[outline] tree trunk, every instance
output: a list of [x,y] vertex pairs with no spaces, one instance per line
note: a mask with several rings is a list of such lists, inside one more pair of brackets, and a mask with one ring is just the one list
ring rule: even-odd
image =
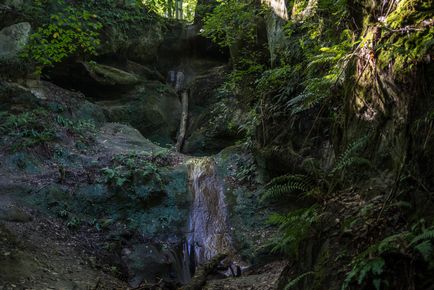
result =
[[183,0],[175,0],[176,15],[176,19],[182,20],[183,16]]
[[173,0],[168,0],[167,2],[167,6],[168,16],[169,18],[173,18]]

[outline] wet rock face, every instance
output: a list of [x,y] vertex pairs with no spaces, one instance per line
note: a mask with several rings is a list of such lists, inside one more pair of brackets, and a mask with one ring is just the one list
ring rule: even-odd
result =
[[134,61],[142,63],[150,63],[154,62],[160,46],[164,39],[164,32],[161,24],[157,23],[152,23],[139,28],[140,31],[131,31],[128,33],[120,26],[113,25],[105,28],[104,38],[99,53],[101,55],[107,55],[112,54],[123,55]]
[[201,74],[194,77],[189,84],[188,87],[190,93],[189,98],[189,125],[187,129],[187,135],[183,149],[183,152],[190,154],[203,155],[215,154],[225,148],[234,144],[242,137],[238,130],[234,129],[243,117],[243,114],[235,98],[231,96],[223,96],[219,95],[219,87],[224,83],[227,70],[227,66],[216,66],[211,69],[206,70]]
[[215,161],[211,158],[204,158],[190,160],[188,165],[189,171],[189,180],[194,199],[189,218],[189,232],[187,237],[189,249],[189,254],[193,256],[196,264],[202,264],[210,259],[220,253],[228,253],[233,251],[232,244],[228,222],[228,214],[224,194],[223,181],[217,175]]
[[27,22],[23,22],[7,27],[3,28],[0,32],[0,61],[7,61],[16,60],[21,52],[28,42],[31,30],[31,25]]

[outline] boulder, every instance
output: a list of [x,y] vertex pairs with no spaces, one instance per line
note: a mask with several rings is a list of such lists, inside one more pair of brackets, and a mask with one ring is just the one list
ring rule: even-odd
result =
[[146,82],[134,89],[124,94],[122,98],[113,100],[98,102],[105,110],[107,118],[112,122],[126,123],[139,130],[143,135],[151,140],[164,145],[169,143],[173,143],[178,129],[181,112],[181,106],[179,98],[170,88],[159,82],[155,81]]
[[131,86],[140,83],[140,78],[136,75],[132,73],[124,71],[120,69],[113,67],[93,62],[83,62],[83,65],[89,74],[89,76],[99,84],[101,85],[116,86],[114,85],[127,86]]
[[16,60],[19,56],[20,53],[28,43],[31,30],[31,25],[27,22],[24,22],[16,24],[3,28],[0,32],[0,61],[7,61]]
[[114,25],[106,28],[104,32],[104,37],[99,53],[101,55],[111,55],[115,54],[127,57],[132,60],[141,63],[149,63],[154,62],[158,54],[158,50],[163,40],[164,36],[162,25],[158,23],[154,23],[137,27],[126,32],[120,25]]
[[232,96],[222,96],[219,92],[219,87],[224,83],[227,70],[227,66],[217,66],[199,75],[195,76],[188,86],[190,94],[189,104],[190,108],[189,113],[189,124],[187,131],[183,152],[187,153],[206,154],[212,154],[217,153],[224,148],[235,144],[242,136],[237,129],[238,124],[245,118],[237,99]]
[[0,208],[0,219],[1,221],[14,222],[22,222],[20,223],[28,222],[32,220],[32,217],[20,208],[13,206],[12,206],[4,208]]

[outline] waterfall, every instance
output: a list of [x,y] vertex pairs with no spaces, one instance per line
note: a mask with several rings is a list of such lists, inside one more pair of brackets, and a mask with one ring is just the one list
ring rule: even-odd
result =
[[188,256],[194,261],[194,265],[199,265],[209,260],[216,255],[220,253],[229,253],[232,249],[232,243],[228,223],[228,212],[224,197],[223,181],[217,176],[215,160],[208,156],[203,158],[196,158],[189,161],[188,166],[189,178],[190,186],[194,199],[189,219],[187,239],[188,252]]

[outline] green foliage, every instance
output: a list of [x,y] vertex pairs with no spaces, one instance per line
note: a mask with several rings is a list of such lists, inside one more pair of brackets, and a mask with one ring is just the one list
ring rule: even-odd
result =
[[288,99],[301,90],[305,68],[301,64],[291,65],[286,64],[281,66],[264,71],[260,77],[256,80],[256,91],[267,101],[266,112],[267,118],[272,116],[277,117],[286,114],[290,109],[288,106]]
[[[143,3],[147,9],[161,16],[172,18],[176,18],[176,8],[178,0],[144,0]],[[193,22],[196,10],[197,0],[182,0],[182,15],[179,15],[178,11],[178,17],[181,16],[182,20],[189,22]]]
[[269,218],[269,222],[270,224],[279,226],[280,233],[284,236],[280,236],[274,241],[272,251],[283,253],[287,255],[297,257],[301,243],[307,239],[312,231],[312,227],[319,219],[319,215],[315,206],[310,208],[295,210],[285,215],[274,213]]
[[61,11],[50,16],[50,21],[40,27],[32,34],[28,45],[22,56],[34,61],[41,67],[50,66],[63,60],[68,57],[86,54],[95,56],[97,47],[100,43],[99,36],[99,31],[103,25],[98,20],[98,16],[86,10],[68,5],[66,5]]
[[426,19],[432,16],[433,10],[433,0],[408,0],[406,1],[400,1],[397,5],[396,9],[386,18],[386,23],[389,27],[393,29],[397,29],[402,27],[406,25],[412,25],[417,24]]
[[360,260],[354,264],[352,271],[348,273],[341,290],[347,289],[351,281],[356,280],[359,285],[361,285],[369,275],[372,277],[372,283],[376,290],[380,290],[381,285],[382,281],[380,277],[384,270],[385,262],[383,258],[372,258],[374,259]]
[[302,274],[296,278],[292,280],[285,286],[284,290],[288,290],[293,288],[302,280],[306,277],[315,274],[315,272],[307,272]]
[[354,141],[350,144],[342,154],[338,157],[333,169],[332,168],[332,173],[335,173],[341,171],[350,166],[356,164],[363,164],[361,163],[369,164],[369,161],[356,155],[360,150],[364,148],[369,140],[369,135],[366,135]]
[[387,237],[370,247],[355,258],[352,263],[352,270],[348,272],[345,280],[342,286],[342,290],[346,289],[355,282],[359,285],[366,285],[366,283],[371,283],[379,290],[382,284],[389,285],[392,281],[388,281],[386,276],[382,274],[397,261],[390,259],[391,254],[400,255],[405,258],[411,257],[414,261],[421,260],[434,265],[433,247],[434,237],[434,227],[425,228],[424,223],[423,219],[411,227],[411,231],[405,231]]
[[218,0],[219,5],[212,10],[214,11],[205,17],[202,35],[210,39],[214,42],[223,47],[231,47],[238,41],[242,39],[248,43],[254,42],[256,38],[256,27],[255,18],[257,12],[252,1],[246,0],[241,1],[237,0]]
[[69,229],[74,230],[78,229],[81,226],[82,222],[79,218],[75,217],[73,217],[67,221],[66,225]]
[[306,194],[311,191],[314,187],[310,178],[304,175],[293,175],[289,174],[289,175],[282,176],[275,178],[268,184],[266,189],[263,193],[261,197],[261,202],[268,201],[280,201],[289,195],[295,195]]
[[56,122],[61,126],[68,129],[71,133],[84,137],[90,137],[90,134],[92,134],[96,132],[96,125],[94,121],[92,120],[85,120],[79,119],[81,120],[76,121],[66,118],[61,115],[57,115],[56,118]]
[[15,115],[4,112],[0,113],[0,134],[5,137],[10,147],[13,151],[31,147],[51,141],[55,139],[55,135],[53,130],[47,121],[48,119],[48,112],[41,109],[38,109],[26,112]]
[[379,64],[384,70],[392,67],[394,72],[398,74],[401,72],[406,73],[413,70],[414,65],[422,61],[430,52],[434,46],[434,27],[429,22],[434,12],[432,0],[425,1],[419,0],[412,0],[408,1],[402,1],[398,3],[396,8],[385,20],[385,26],[382,34],[381,41],[376,49],[379,51]]
[[149,12],[141,2],[136,5],[122,6],[118,6],[118,1],[102,0],[103,3],[92,1],[86,1],[82,5],[82,9],[89,11],[98,16],[97,20],[103,25],[103,30],[105,30],[109,27],[113,27],[115,30],[120,32],[120,35],[126,38],[130,35],[136,35],[139,33],[143,33],[143,27],[147,27],[151,25],[160,25],[160,19],[154,14]]
[[232,157],[233,158],[234,166],[229,166],[229,175],[241,183],[254,184],[255,180],[257,168],[255,161],[254,155],[251,153],[247,154],[237,154]]
[[344,71],[348,63],[353,56],[352,51],[355,44],[353,41],[353,36],[350,30],[347,29],[342,32],[337,44],[327,47],[320,47],[318,52],[313,55],[308,54],[308,59],[306,80],[304,82],[304,88],[303,92],[288,101],[287,105],[295,114],[312,108],[326,99],[333,96],[332,89],[343,82],[344,78]]
[[[106,167],[101,170],[107,184],[112,187],[116,194],[123,199],[131,199],[146,202],[156,191],[160,191],[163,184],[159,170],[156,164],[151,161],[144,155],[134,153],[132,154],[115,156],[111,167]],[[136,186],[140,184],[146,185],[146,187],[141,190],[137,190]]]
[[364,164],[370,164],[369,160],[358,156],[360,152],[366,145],[369,140],[369,134],[356,140],[347,146],[343,153],[338,157],[332,169],[325,171],[317,167],[318,165],[311,162],[308,164],[313,165],[313,168],[307,168],[310,175],[300,175],[288,174],[274,178],[266,187],[262,194],[261,199],[262,202],[269,201],[280,201],[285,198],[293,196],[302,197],[312,197],[318,199],[323,198],[324,193],[330,193],[342,179],[341,177],[350,166]]

